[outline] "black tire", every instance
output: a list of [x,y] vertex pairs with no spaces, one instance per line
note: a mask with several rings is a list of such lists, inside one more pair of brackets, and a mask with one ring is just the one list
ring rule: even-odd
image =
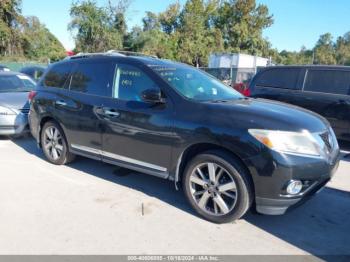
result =
[[[62,129],[56,122],[52,121],[47,121],[44,125],[41,132],[41,145],[45,156],[50,163],[57,165],[62,165],[67,164],[71,162],[75,159],[75,155],[69,152],[68,144],[63,130]],[[53,128],[59,131],[60,137],[59,141],[61,148],[60,153],[57,158],[54,158],[50,152],[50,149],[45,148],[45,142],[47,138],[46,131],[51,129],[49,128]]]
[[[205,152],[194,157],[187,165],[184,172],[182,182],[183,189],[187,199],[191,205],[196,211],[197,213],[206,219],[215,223],[227,223],[239,219],[248,211],[252,204],[253,200],[253,188],[250,176],[239,161],[225,152],[215,150]],[[199,203],[195,199],[191,192],[191,185],[190,178],[195,168],[205,163],[213,163],[222,167],[234,182],[236,188],[234,192],[236,199],[229,212],[225,214],[211,214],[199,207]],[[214,204],[214,198],[211,200],[213,205],[216,205],[220,209],[219,213],[223,211],[221,209],[216,203]],[[223,197],[222,193],[218,193],[219,191],[213,194]]]

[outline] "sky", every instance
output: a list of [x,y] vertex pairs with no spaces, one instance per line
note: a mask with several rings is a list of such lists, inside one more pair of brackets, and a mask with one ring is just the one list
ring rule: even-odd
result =
[[[314,47],[320,35],[329,32],[336,38],[343,35],[350,30],[350,21],[349,16],[350,4],[350,0],[257,0],[257,2],[268,6],[270,13],[274,18],[274,24],[269,28],[264,31],[263,35],[271,42],[273,47],[279,50],[298,51],[303,46],[310,48]],[[70,20],[69,10],[71,6],[72,0],[22,0],[22,15],[29,16],[33,15],[39,17],[40,21],[45,24],[52,33],[60,40],[67,50],[74,49],[74,40],[71,34],[66,28]],[[132,0],[132,3],[127,13],[127,20],[129,29],[136,25],[140,25],[146,11],[159,12],[164,11],[169,4],[175,2],[175,0]],[[96,0],[99,5],[104,5],[109,1],[105,0]],[[186,0],[180,0],[183,4]]]

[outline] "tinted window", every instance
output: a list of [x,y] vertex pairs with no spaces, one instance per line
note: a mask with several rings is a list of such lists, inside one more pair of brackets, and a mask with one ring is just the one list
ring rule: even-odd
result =
[[130,65],[122,64],[118,64],[116,69],[115,76],[113,95],[113,97],[123,100],[132,101],[142,101],[141,95],[144,90],[151,89],[159,89],[156,83],[151,79],[140,69],[136,67]]
[[114,68],[112,63],[108,62],[92,62],[88,63],[83,63],[77,64],[73,71],[70,87],[70,90],[81,92],[93,95],[106,96],[110,97],[112,93],[113,79],[113,72]]
[[309,91],[329,93],[348,95],[350,95],[350,72],[345,71],[325,70],[309,70],[307,74],[307,78],[305,84],[304,90]]
[[0,92],[26,92],[30,91],[35,88],[35,83],[28,77],[24,75],[1,75],[0,78]]
[[261,86],[278,88],[291,89],[296,89],[297,83],[299,77],[300,69],[289,68],[286,68],[282,69],[270,69],[266,71],[262,72],[256,83],[257,86]]
[[43,85],[47,87],[51,87],[62,88],[64,87],[68,79],[71,72],[72,66],[72,64],[62,63],[64,64],[60,64],[54,65],[52,67],[46,75],[43,81]]

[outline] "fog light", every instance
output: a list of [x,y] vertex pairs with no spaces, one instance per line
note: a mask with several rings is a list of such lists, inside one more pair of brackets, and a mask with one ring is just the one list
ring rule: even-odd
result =
[[291,180],[288,185],[286,190],[288,194],[295,195],[301,192],[303,185],[301,181],[297,180]]

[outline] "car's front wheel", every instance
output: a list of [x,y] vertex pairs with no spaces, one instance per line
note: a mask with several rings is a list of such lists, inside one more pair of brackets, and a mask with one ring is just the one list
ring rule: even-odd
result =
[[193,158],[188,164],[185,170],[183,180],[183,186],[187,199],[195,210],[206,219],[216,223],[226,223],[241,218],[247,212],[251,205],[253,196],[252,187],[247,171],[242,167],[241,163],[234,158],[224,152],[218,151],[208,151]]
[[67,142],[62,129],[56,122],[50,121],[45,123],[42,130],[41,135],[41,143],[43,151],[48,161],[56,165],[62,165],[73,161],[75,156],[71,153],[69,151]]

